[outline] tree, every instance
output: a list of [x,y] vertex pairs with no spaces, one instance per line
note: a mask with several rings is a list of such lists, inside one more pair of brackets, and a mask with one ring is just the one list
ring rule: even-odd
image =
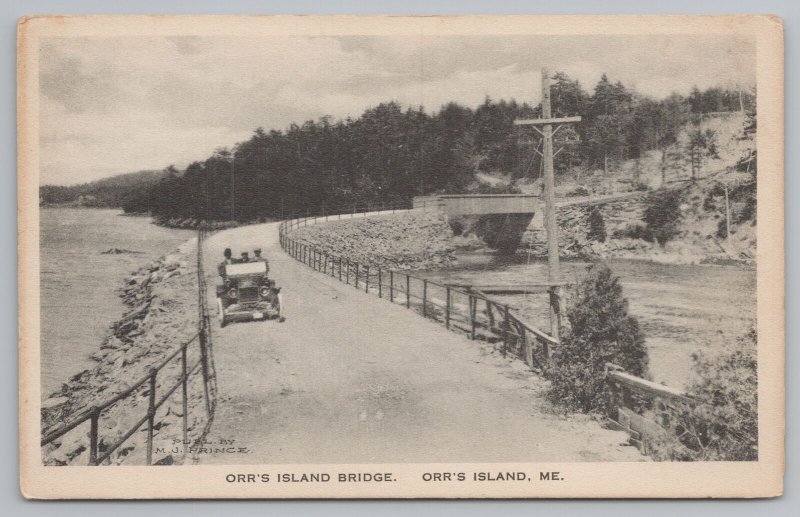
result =
[[589,229],[587,236],[588,239],[599,242],[605,242],[607,236],[604,219],[600,210],[598,207],[594,207],[590,212],[588,217]]
[[630,122],[633,96],[620,82],[612,83],[604,73],[596,86],[591,101],[588,120],[590,125],[587,135],[588,142],[590,149],[590,159],[594,161],[602,159],[604,173],[608,174],[608,161],[610,156],[624,157],[626,140],[627,126]]
[[636,111],[634,127],[641,134],[642,148],[656,148],[660,153],[661,157],[660,162],[662,186],[666,184],[666,173],[671,149],[677,144],[680,131],[689,119],[689,107],[684,98],[674,93],[662,101],[654,101],[650,99],[642,99]]
[[690,131],[687,145],[687,149],[689,153],[691,166],[691,179],[695,181],[697,172],[702,166],[707,158],[714,158],[718,157],[716,145],[716,132],[708,128],[704,131],[699,128]]
[[636,318],[628,313],[628,302],[623,296],[619,280],[605,264],[594,264],[588,268],[588,274],[576,287],[573,300],[567,313],[570,328],[554,356],[554,366],[549,375],[551,384],[548,394],[550,400],[573,410],[606,412],[611,403],[605,384],[606,363],[614,363],[633,375],[645,377],[647,373],[648,358],[644,336]]
[[651,241],[654,240],[663,246],[667,242],[680,233],[679,225],[682,215],[680,207],[683,199],[683,191],[679,190],[669,190],[661,189],[653,194],[650,198],[649,203],[643,214],[643,221],[647,224],[646,238]]

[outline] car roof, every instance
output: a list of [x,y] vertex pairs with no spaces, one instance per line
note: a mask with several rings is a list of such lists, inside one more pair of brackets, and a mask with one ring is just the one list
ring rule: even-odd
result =
[[228,264],[225,265],[225,272],[227,276],[241,276],[259,274],[266,274],[266,262],[246,262],[248,263]]

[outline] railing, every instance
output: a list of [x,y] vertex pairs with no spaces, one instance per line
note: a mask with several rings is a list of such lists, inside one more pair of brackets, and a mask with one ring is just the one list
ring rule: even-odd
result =
[[[290,256],[316,270],[355,288],[416,311],[424,317],[442,323],[446,328],[464,332],[472,339],[482,339],[501,343],[501,350],[504,355],[510,354],[523,360],[531,367],[544,371],[548,366],[551,355],[551,348],[558,345],[558,340],[520,319],[509,306],[492,299],[480,292],[451,285],[445,285],[399,271],[357,262],[348,257],[332,254],[312,245],[304,243],[290,235],[291,230],[324,221],[347,219],[367,216],[368,211],[358,212],[354,208],[350,211],[327,211],[320,214],[306,214],[285,219],[281,224],[279,230],[280,245]],[[369,211],[388,212],[423,210],[439,207],[439,201],[433,200],[430,204],[418,201],[412,209],[407,205],[383,205],[370,207]],[[560,326],[560,313],[551,291],[551,307],[555,304],[552,314]]]
[[[210,398],[209,357],[209,346],[210,338],[205,293],[205,279],[203,269],[202,247],[205,230],[199,230],[198,235],[198,252],[199,311],[198,332],[155,366],[150,368],[148,373],[118,394],[78,414],[67,423],[46,433],[41,440],[42,447],[52,443],[83,424],[89,422],[89,457],[88,464],[94,466],[111,461],[111,455],[133,436],[143,425],[147,425],[146,446],[146,464],[152,466],[153,454],[153,441],[157,412],[180,387],[182,398],[182,435],[184,445],[188,444],[188,428],[189,378],[200,369],[202,376],[206,411],[209,421],[213,418],[214,399]],[[129,397],[138,395],[141,390],[148,395],[147,413],[115,441],[101,450],[100,421],[104,413],[121,401]],[[180,373],[177,382],[166,388],[162,387],[163,393],[157,399],[157,392],[159,376],[178,356],[180,360]],[[198,343],[199,357],[196,361],[189,364],[189,347],[194,343]]]
[[[332,254],[292,237],[291,230],[319,222],[364,217],[370,212],[422,211],[440,208],[439,200],[417,198],[414,205],[372,205],[360,211],[353,207],[345,212],[332,210],[314,214],[308,211],[298,216],[294,214],[283,220],[279,228],[280,246],[292,257],[319,272],[392,303],[414,310],[424,317],[442,323],[446,328],[464,332],[472,339],[481,339],[500,343],[502,354],[511,354],[523,360],[532,368],[547,374],[553,350],[560,343],[556,338],[519,319],[509,306],[492,299],[481,292],[464,286],[442,284],[395,270],[357,262],[348,257]],[[699,403],[679,390],[655,383],[626,372],[619,366],[609,363],[606,367],[606,385],[613,401],[606,416],[611,427],[627,432],[632,443],[645,453],[653,453],[653,444],[666,441],[674,447],[683,447],[676,438],[680,434],[682,417]],[[546,283],[539,286],[550,294],[551,324],[560,328],[560,301],[552,285]]]
[[633,375],[624,371],[623,367],[610,363],[606,363],[606,385],[611,395],[612,402],[607,415],[612,427],[627,432],[632,442],[644,453],[652,453],[652,444],[667,441],[675,446],[679,443],[675,438],[679,433],[681,415],[686,413],[699,403],[680,390],[659,384]]

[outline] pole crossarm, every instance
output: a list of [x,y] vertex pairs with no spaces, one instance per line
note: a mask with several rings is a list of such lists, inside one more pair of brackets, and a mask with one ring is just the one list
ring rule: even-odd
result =
[[574,116],[572,117],[549,118],[537,119],[519,119],[514,121],[513,124],[518,126],[525,125],[536,125],[557,124],[577,122],[581,121],[581,116]]

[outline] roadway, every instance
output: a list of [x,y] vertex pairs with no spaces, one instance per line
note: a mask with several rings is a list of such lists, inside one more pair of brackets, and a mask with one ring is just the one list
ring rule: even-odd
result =
[[338,282],[293,260],[279,248],[277,222],[220,231],[206,240],[205,248],[210,310],[215,317],[214,285],[220,280],[215,269],[226,246],[236,253],[259,245],[270,262],[271,275],[283,289],[286,321],[234,323],[222,328],[212,319],[212,332],[219,396],[216,418],[207,441],[216,444],[224,440],[248,452],[199,453],[195,461],[206,464],[454,462],[645,461],[636,448],[622,445],[628,440],[624,433],[602,429],[598,423],[583,415],[564,417],[549,409],[543,398],[546,382],[526,370],[522,363],[493,354],[489,345],[450,331],[403,308]]

